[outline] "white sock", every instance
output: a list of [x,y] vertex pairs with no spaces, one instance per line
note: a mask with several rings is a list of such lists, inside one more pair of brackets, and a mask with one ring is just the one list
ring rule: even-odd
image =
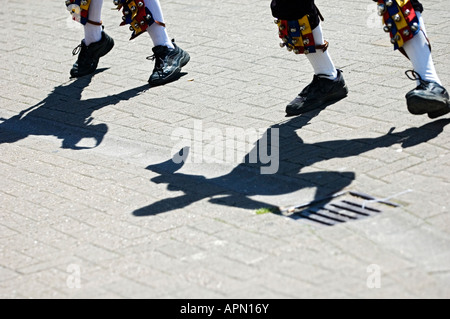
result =
[[[154,46],[165,46],[171,49],[174,49],[174,46],[167,33],[166,28],[154,22],[147,30],[153,42]],[[164,19],[162,11],[159,0],[145,0],[145,5],[151,12],[153,16],[154,20],[164,23]]]
[[436,72],[432,57],[431,52],[429,48],[425,30],[424,21],[420,13],[416,12],[419,19],[420,24],[422,31],[420,32],[410,40],[405,43],[403,47],[412,63],[414,70],[420,75],[422,79],[426,81],[435,82],[441,85],[442,84]]
[[[313,67],[316,75],[321,75],[321,77],[332,79],[336,79],[338,74],[334,64],[329,54],[328,50],[324,52],[320,49],[313,53],[307,54],[306,56]],[[313,31],[314,40],[316,45],[322,45],[325,43],[322,30],[320,23]]]
[[[85,38],[84,39],[84,43],[88,46],[93,43],[100,41],[102,37],[102,26],[92,25],[94,24],[87,23],[84,27]],[[94,22],[101,23],[101,16],[102,12],[103,0],[92,0],[89,9],[89,14],[88,19]]]

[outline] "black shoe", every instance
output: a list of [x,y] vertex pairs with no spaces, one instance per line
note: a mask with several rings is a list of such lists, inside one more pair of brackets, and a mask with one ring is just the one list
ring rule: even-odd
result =
[[336,101],[346,97],[348,93],[348,89],[344,80],[341,70],[337,70],[338,74],[337,78],[333,80],[319,76],[321,75],[314,75],[313,81],[306,87],[303,90],[286,108],[287,116],[292,116],[302,114],[326,105],[326,103]]
[[449,102],[447,107],[442,109],[438,111],[433,112],[429,112],[428,115],[429,118],[434,119],[445,115],[449,113],[450,113],[450,102]]
[[181,73],[181,68],[185,66],[190,60],[190,55],[186,52],[180,48],[173,42],[175,49],[170,49],[165,46],[157,46],[153,48],[154,55],[147,58],[150,59],[155,60],[155,66],[153,72],[148,80],[149,84],[154,86],[159,85],[165,84],[175,79]]
[[[412,90],[406,94],[407,105],[410,113],[417,115],[425,114],[428,113],[428,116],[433,119],[444,115],[450,113],[450,108],[449,95],[446,89],[436,82],[431,82],[423,80],[417,72],[411,70],[406,72],[406,75],[412,80],[419,80],[420,83],[418,87]],[[408,75],[411,71],[412,76]]]
[[114,46],[114,40],[104,32],[102,32],[102,37],[100,41],[93,43],[88,46],[85,45],[84,41],[78,46],[73,50],[73,55],[79,54],[78,58],[76,62],[70,72],[71,76],[75,78],[84,76],[89,74],[94,73],[97,68],[98,64],[100,58],[107,54]]

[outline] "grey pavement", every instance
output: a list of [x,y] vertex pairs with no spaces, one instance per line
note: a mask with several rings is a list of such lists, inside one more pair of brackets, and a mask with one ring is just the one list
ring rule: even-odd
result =
[[[68,73],[75,59],[70,54],[82,38],[82,28],[71,20],[61,0],[38,1],[2,0],[0,56],[0,298],[450,298],[450,115],[437,120],[407,113],[404,94],[416,85],[403,75],[411,67],[409,61],[393,49],[381,27],[372,0],[316,1],[326,19],[323,26],[336,67],[342,69],[350,91],[347,99],[301,117],[284,118],[284,107],[312,78],[312,69],[304,56],[298,56],[281,49],[267,0],[161,0],[169,33],[192,57],[179,80],[161,87],[150,88],[146,83],[154,64],[145,58],[151,55],[151,42],[146,33],[131,42],[128,27],[119,27],[120,17],[109,0],[104,3],[104,25],[117,44],[111,53],[101,59],[96,76],[71,80]],[[445,87],[450,88],[450,5],[447,0],[423,1],[425,19],[437,70]],[[344,191],[344,195],[325,204],[345,199],[380,211],[360,218],[326,224],[301,210],[289,215],[267,212],[275,207],[292,207]],[[230,131],[238,135],[256,132],[271,140],[272,164],[278,163],[276,174],[261,174],[267,162],[241,163],[252,155],[252,143],[228,143]],[[190,147],[185,165],[177,165],[171,158],[184,147]],[[354,191],[392,202],[396,207],[351,196]]]

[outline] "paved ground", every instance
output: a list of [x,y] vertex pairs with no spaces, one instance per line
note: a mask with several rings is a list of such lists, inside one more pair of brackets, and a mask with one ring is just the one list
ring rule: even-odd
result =
[[[294,118],[284,118],[284,107],[312,78],[312,69],[305,59],[278,48],[277,31],[269,10],[269,1],[201,0],[162,0],[169,33],[193,58],[178,81],[154,89],[145,85],[154,63],[144,59],[151,54],[151,43],[146,34],[129,43],[129,29],[118,26],[121,15],[109,9],[113,4],[105,1],[104,20],[107,32],[116,39],[116,48],[102,60],[96,76],[70,81],[68,72],[74,60],[70,53],[82,38],[82,30],[69,20],[63,1],[51,0],[38,2],[11,0],[3,2],[0,54],[2,62],[0,69],[0,296],[4,298],[427,298],[450,298],[450,116],[435,120],[408,114],[403,95],[415,85],[402,74],[410,67],[409,62],[393,50],[380,26],[372,0],[317,1],[326,20],[324,28],[336,66],[342,69],[350,90],[348,98],[317,112]],[[374,202],[363,203],[383,210],[366,218],[328,226],[295,215],[261,214],[260,208],[295,206],[340,191],[360,191],[399,204],[398,208]],[[436,65],[444,85],[450,88],[449,50],[450,46],[449,4],[448,0],[424,1],[428,33],[432,41]],[[239,136],[266,133],[259,142],[272,138],[271,152],[260,152],[260,161],[251,164],[252,144],[230,143]],[[184,167],[171,161],[172,155],[189,146],[189,157]],[[274,168],[276,174],[261,174]]]

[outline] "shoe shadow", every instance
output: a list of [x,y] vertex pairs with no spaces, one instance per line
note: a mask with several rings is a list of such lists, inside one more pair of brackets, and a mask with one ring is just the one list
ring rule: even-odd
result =
[[[122,101],[128,100],[140,94],[149,88],[148,84],[116,94],[100,98],[82,100],[82,93],[85,88],[88,87],[94,76],[106,70],[107,69],[98,69],[94,74],[76,79],[56,87],[45,99],[14,116],[8,119],[0,119],[0,144],[7,143],[14,143],[26,138],[31,135],[42,136],[54,136],[63,141],[60,148],[78,150],[89,149],[97,147],[100,145],[108,131],[108,127],[105,123],[93,124],[94,119],[92,113],[104,107],[114,105]],[[88,146],[83,146],[77,145],[85,139],[93,140],[94,143],[90,142]]]
[[[375,149],[388,147],[398,144],[403,148],[412,147],[431,140],[439,135],[450,122],[450,120],[439,120],[417,128],[410,128],[394,134],[395,128],[391,129],[388,133],[375,138],[361,138],[342,140],[335,140],[309,144],[304,142],[301,137],[301,128],[307,125],[311,119],[319,114],[321,110],[317,110],[304,115],[295,117],[281,124],[274,125],[267,130],[267,141],[260,140],[255,144],[255,148],[245,156],[243,162],[234,168],[230,173],[213,178],[207,178],[203,176],[177,173],[185,164],[189,154],[189,147],[184,148],[172,158],[163,163],[147,166],[148,170],[160,174],[150,181],[159,184],[167,184],[167,190],[182,191],[183,195],[173,198],[166,198],[134,211],[133,215],[138,217],[151,216],[184,208],[192,204],[206,199],[211,203],[224,206],[237,207],[256,210],[264,207],[275,212],[280,208],[266,201],[256,200],[250,197],[284,195],[308,188],[315,189],[314,200],[321,200],[346,188],[354,181],[356,174],[351,171],[344,172],[327,170],[310,172],[301,172],[317,163],[331,159],[354,157]],[[261,143],[266,143],[272,133],[277,131],[273,129],[278,129],[279,138],[279,168],[274,174],[266,175],[261,174],[261,169],[268,166],[260,161],[252,165],[250,159],[258,149]],[[294,206],[300,203],[289,203]]]

